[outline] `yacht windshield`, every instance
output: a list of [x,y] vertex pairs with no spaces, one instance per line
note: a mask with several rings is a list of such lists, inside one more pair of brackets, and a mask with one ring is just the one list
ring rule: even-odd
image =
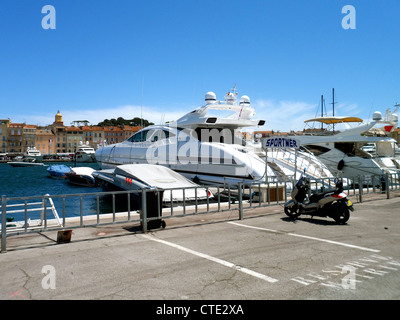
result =
[[348,156],[352,157],[353,156],[357,156],[365,158],[370,158],[371,156],[370,154],[361,149],[361,148],[363,144],[362,143],[348,142],[335,142],[335,148],[336,148],[344,153]]
[[139,142],[149,141],[154,142],[174,136],[174,133],[167,131],[169,130],[155,129],[150,129],[146,130],[142,130],[136,133],[130,137],[127,141],[136,143]]
[[132,142],[141,142],[145,141],[148,133],[148,130],[141,130],[130,137],[127,141]]
[[148,137],[149,137],[151,142],[154,142],[159,141],[165,139],[167,139],[173,136],[176,136],[171,132],[167,131],[167,130],[158,129],[153,131],[151,135],[149,133]]
[[307,144],[306,149],[311,152],[316,156],[322,155],[323,154],[329,151],[330,151],[330,149],[319,145],[308,145]]

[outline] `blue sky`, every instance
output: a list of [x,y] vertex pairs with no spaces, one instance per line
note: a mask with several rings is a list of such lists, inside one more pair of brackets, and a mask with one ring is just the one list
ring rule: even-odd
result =
[[[284,131],[303,129],[303,121],[317,114],[321,95],[325,96],[327,109],[331,113],[332,88],[335,88],[336,115],[356,115],[367,120],[376,109],[383,112],[400,100],[400,2],[396,0],[245,0],[148,0],[144,1],[124,0],[107,1],[45,0],[2,0],[0,10],[0,118],[10,118],[14,122],[45,125],[53,122],[55,113],[60,109],[66,125],[75,120],[89,120],[93,125],[106,118],[118,117],[131,118],[141,115],[156,123],[175,119],[203,104],[206,91],[214,91],[220,100],[236,82],[239,95],[249,95],[258,118],[266,119],[263,129]],[[50,4],[56,9],[56,30],[43,30],[42,25],[42,6]],[[342,29],[342,7],[351,4],[356,10],[356,29]]]

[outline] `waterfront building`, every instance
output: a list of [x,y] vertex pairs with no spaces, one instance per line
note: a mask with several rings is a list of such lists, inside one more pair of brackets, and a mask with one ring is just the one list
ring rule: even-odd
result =
[[11,120],[9,119],[0,119],[0,153],[5,154],[8,152],[8,128],[11,122]]
[[55,153],[67,153],[66,128],[63,123],[63,119],[61,114],[59,110],[55,116],[55,120],[53,123],[50,127],[55,137],[54,138],[54,149]]
[[390,138],[391,137],[397,141],[397,144],[400,144],[400,128],[398,128],[394,129],[390,134]]
[[24,124],[23,129],[22,143],[23,147],[23,152],[26,152],[28,148],[35,147],[35,137],[37,126],[35,125]]
[[113,144],[121,142],[125,140],[124,137],[124,132],[122,128],[117,126],[106,126],[108,127],[104,127],[105,139],[107,144]]
[[129,138],[135,133],[143,128],[144,127],[138,126],[125,126],[123,127],[124,135],[124,140],[128,139]]
[[98,147],[102,145],[104,138],[104,128],[100,126],[85,126],[82,128],[84,133],[85,139],[83,142],[85,143],[89,142],[89,145],[95,149],[100,148]]
[[35,145],[38,150],[44,155],[51,155],[56,153],[55,150],[55,136],[51,129],[38,129],[36,130],[35,139]]
[[10,153],[23,153],[23,146],[22,142],[23,132],[24,123],[10,123],[8,129],[8,148],[7,152]]
[[66,152],[69,153],[75,153],[76,149],[78,148],[80,141],[85,141],[84,138],[84,133],[82,127],[81,127],[70,126],[65,128],[66,136],[66,142],[67,140],[66,147]]
[[0,153],[22,153],[26,152],[28,147],[36,147],[43,155],[60,154],[73,154],[81,142],[84,144],[88,143],[92,148],[97,149],[105,144],[113,144],[121,142],[127,139],[142,128],[141,126],[128,126],[124,125],[118,126],[89,126],[87,121],[74,121],[72,126],[64,126],[63,117],[59,110],[55,115],[54,122],[47,127],[40,127],[33,125],[22,123],[12,123],[10,119],[4,120],[0,119]]

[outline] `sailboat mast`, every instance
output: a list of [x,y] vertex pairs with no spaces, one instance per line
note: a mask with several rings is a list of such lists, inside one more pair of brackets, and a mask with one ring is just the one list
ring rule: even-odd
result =
[[[321,117],[323,117],[323,95],[321,95]],[[323,128],[323,122],[321,122],[321,131]]]
[[[334,110],[335,104],[335,99],[334,92],[334,88],[332,89],[333,103],[332,101],[333,109],[333,118],[335,115],[335,108]],[[334,123],[333,125],[333,133],[334,131]]]

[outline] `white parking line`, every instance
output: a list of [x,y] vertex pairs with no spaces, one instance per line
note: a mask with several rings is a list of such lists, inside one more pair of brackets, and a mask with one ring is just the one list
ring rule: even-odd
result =
[[253,276],[271,283],[277,282],[278,280],[273,278],[243,267],[239,266],[227,261],[217,258],[211,256],[206,254],[189,249],[171,242],[170,242],[156,238],[150,235],[141,235],[149,240],[155,241],[169,246],[183,251],[197,256],[203,258],[220,264],[224,266],[229,267],[249,275]]
[[246,225],[234,222],[228,222],[228,223],[239,226],[249,228],[266,231],[270,232],[286,234],[292,236],[304,238],[334,244],[348,247],[376,253],[380,252],[380,250],[373,249],[354,245],[341,242],[339,242],[331,240],[319,238],[307,236],[293,233],[286,233],[282,231],[275,230],[264,228]]

